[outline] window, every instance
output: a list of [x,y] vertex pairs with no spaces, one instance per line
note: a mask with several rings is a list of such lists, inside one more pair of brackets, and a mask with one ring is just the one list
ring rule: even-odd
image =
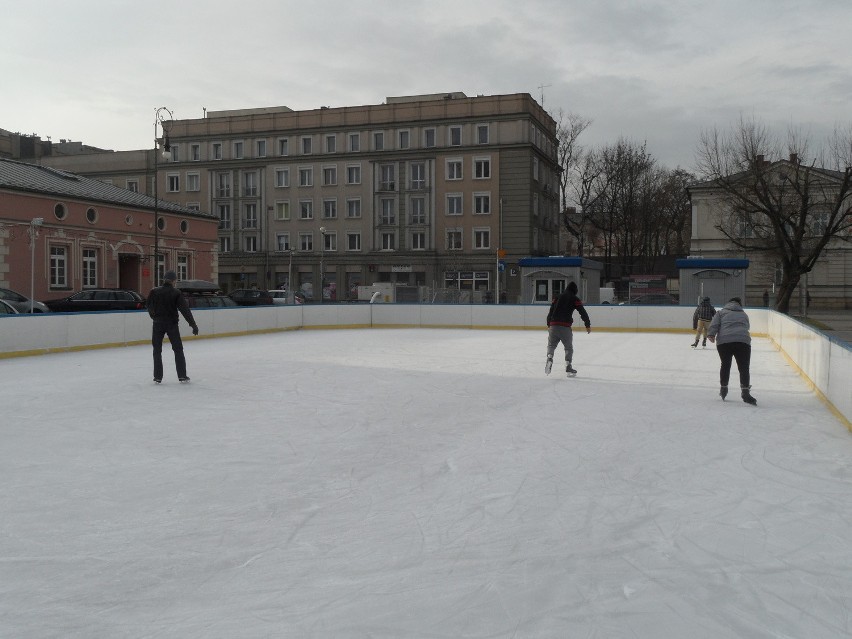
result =
[[447,229],[446,234],[446,248],[449,250],[462,250],[462,229]]
[[426,236],[425,232],[417,232],[413,232],[411,238],[411,250],[426,250]]
[[361,184],[361,165],[348,165],[347,168],[347,184]]
[[187,185],[186,190],[189,192],[195,192],[200,191],[200,174],[196,173],[187,173]]
[[335,134],[325,136],[325,149],[326,153],[335,153],[337,149],[336,148],[336,141],[337,139]]
[[179,226],[180,232],[185,235],[188,231],[189,227],[188,225],[188,221],[184,219],[180,221]]
[[451,126],[449,129],[449,146],[461,146],[462,142],[462,130],[460,126]]
[[49,265],[50,273],[50,287],[64,288],[68,286],[67,269],[67,247],[63,246],[50,246],[50,261]]
[[360,151],[360,133],[350,133],[348,137],[349,141],[349,151],[356,152]]
[[421,197],[413,197],[410,201],[410,224],[426,224],[425,198]]
[[426,168],[424,163],[417,162],[419,163],[412,163],[410,167],[410,188],[413,190],[421,190],[426,188]]
[[195,211],[200,211],[200,202],[187,202],[186,207],[187,209]]
[[490,194],[482,193],[475,193],[473,196],[473,214],[490,214]]
[[384,132],[374,132],[373,137],[373,146],[374,150],[384,150]]
[[381,250],[395,250],[395,233],[391,232],[382,232],[381,235]]
[[323,219],[337,219],[337,199],[327,199],[323,201]]
[[398,149],[406,149],[410,148],[410,130],[402,130],[398,132]]
[[280,233],[276,235],[276,251],[290,251],[290,238],[289,233]]
[[533,180],[538,181],[539,179],[539,161],[538,157],[533,157]]
[[86,212],[86,219],[88,223],[93,224],[97,221],[98,217],[97,211],[93,208],[88,208]]
[[82,284],[83,288],[92,288],[98,286],[97,271],[97,249],[85,248],[83,250],[83,260],[82,264],[83,268],[82,275]]
[[277,221],[290,221],[290,203],[288,199],[284,201],[276,201],[274,205],[275,217]]
[[127,180],[126,183],[126,189],[132,192],[138,192],[139,188],[139,184],[138,180]]
[[347,201],[347,218],[361,218],[361,198],[348,198]]
[[244,205],[243,228],[246,229],[254,229],[258,228],[257,204],[253,203],[248,203]]
[[179,154],[180,149],[179,145],[173,144],[167,149],[170,153],[170,162],[178,162],[180,157],[180,152]]
[[331,232],[327,231],[322,234],[323,248],[324,251],[337,251],[337,236],[336,232]]
[[230,173],[219,173],[216,177],[216,197],[230,197],[231,193],[231,177]]
[[380,216],[380,224],[387,225],[391,225],[395,223],[395,213],[394,200],[389,198],[384,198],[380,200],[381,213]]
[[256,172],[249,172],[244,174],[244,196],[255,197],[258,193],[258,176]]
[[747,239],[751,239],[755,238],[755,229],[748,216],[742,215],[737,218],[737,237]]
[[361,251],[361,234],[358,232],[348,232],[346,235],[346,251]]
[[283,168],[279,169],[276,169],[275,176],[276,174],[276,188],[286,188],[290,186],[289,168]]
[[395,165],[391,164],[385,164],[380,166],[380,190],[389,191],[395,190]]
[[231,251],[231,237],[226,236],[219,238],[219,249],[221,253],[226,253]]
[[179,281],[187,280],[189,276],[188,261],[188,256],[184,255],[179,255],[177,259],[177,269],[176,273]]
[[191,161],[200,161],[201,157],[200,150],[200,144],[195,143],[190,145],[190,157]]
[[277,142],[278,146],[278,156],[285,156],[289,155],[289,138],[279,138]]
[[312,200],[303,200],[299,202],[300,208],[300,219],[306,220],[309,219],[313,219]]
[[323,185],[329,186],[330,185],[337,185],[337,173],[336,166],[329,166],[323,168]]
[[429,128],[424,130],[424,138],[423,143],[425,148],[432,148],[436,146],[436,128]]
[[489,126],[486,124],[480,124],[476,126],[477,144],[489,144]]
[[460,180],[463,178],[462,159],[453,159],[451,160],[447,160],[446,166],[447,168],[447,180]]
[[168,185],[167,187],[169,192],[180,192],[180,178],[179,174],[170,174],[166,176]]
[[212,159],[217,160],[222,160],[222,143],[214,142],[212,145]]
[[230,204],[218,204],[217,206],[219,218],[219,229],[224,230],[228,230],[232,228],[231,208]]
[[447,202],[446,215],[463,215],[463,198],[461,194],[447,194]]
[[244,248],[245,252],[257,252],[258,248],[258,238],[255,236],[245,236],[244,239]]
[[309,187],[313,185],[312,174],[312,167],[300,167],[299,170],[299,187]]
[[256,157],[261,158],[266,157],[267,153],[267,140],[256,140]]
[[488,179],[491,177],[490,168],[490,158],[474,158],[474,179]]
[[307,155],[312,153],[312,138],[308,136],[306,137],[302,137],[301,142],[302,155]]
[[828,212],[815,212],[810,215],[809,226],[809,235],[818,237],[826,235],[830,216]]
[[301,232],[299,235],[299,244],[300,250],[305,251],[313,251],[313,234],[309,232]]
[[490,229],[475,228],[473,231],[474,249],[490,249]]
[[233,144],[233,159],[243,159],[244,155],[244,146],[242,141],[234,141]]
[[67,212],[65,205],[61,203],[57,203],[54,207],[54,214],[57,219],[61,220],[65,219]]

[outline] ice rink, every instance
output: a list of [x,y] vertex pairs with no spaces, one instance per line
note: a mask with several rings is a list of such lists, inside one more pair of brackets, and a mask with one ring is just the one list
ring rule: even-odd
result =
[[150,345],[0,360],[2,440],[0,460],[0,638],[425,638],[834,638],[852,635],[852,437],[766,338],[753,342],[752,381],[757,408],[740,401],[734,369],[728,402],[719,399],[716,349],[691,350],[692,334],[575,333],[575,379],[565,378],[559,350],[553,375],[543,374],[546,331],[370,329],[362,330],[306,330],[242,337],[186,341],[190,384],[178,385],[168,344],[164,384],[152,384]]

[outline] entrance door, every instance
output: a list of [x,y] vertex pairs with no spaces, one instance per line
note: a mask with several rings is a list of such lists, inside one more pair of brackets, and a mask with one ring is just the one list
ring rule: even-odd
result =
[[119,266],[118,285],[119,288],[127,289],[139,292],[143,295],[147,295],[147,291],[140,290],[140,259],[138,255],[130,254],[120,254],[118,262]]
[[534,293],[534,303],[550,303],[554,298],[559,296],[565,289],[567,285],[567,280],[563,278],[540,278],[535,280]]

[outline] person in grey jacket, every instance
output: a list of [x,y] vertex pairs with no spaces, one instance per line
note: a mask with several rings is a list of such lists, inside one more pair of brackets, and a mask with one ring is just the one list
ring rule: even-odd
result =
[[750,395],[750,362],[751,348],[750,325],[748,316],[743,309],[740,297],[733,297],[727,304],[715,314],[708,329],[708,339],[717,345],[717,350],[721,361],[720,372],[720,395],[724,401],[726,397],[732,361],[736,360],[739,373],[742,399],[747,403],[756,405],[756,399]]

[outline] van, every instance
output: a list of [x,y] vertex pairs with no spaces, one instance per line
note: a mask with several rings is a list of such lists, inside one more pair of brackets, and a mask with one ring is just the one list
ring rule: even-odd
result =
[[600,290],[600,297],[599,295],[600,304],[605,304],[610,305],[616,303],[615,289],[612,287],[602,287],[598,290]]

